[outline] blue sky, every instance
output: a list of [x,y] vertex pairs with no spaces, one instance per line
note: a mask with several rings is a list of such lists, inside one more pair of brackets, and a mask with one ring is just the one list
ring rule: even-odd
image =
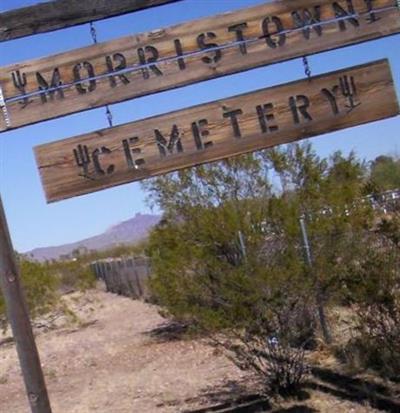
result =
[[[129,184],[88,195],[48,205],[46,203],[33,155],[33,147],[39,144],[77,135],[106,127],[107,123],[104,109],[98,109],[0,134],[0,188],[15,248],[22,252],[41,246],[55,245],[78,240],[101,232],[113,224],[129,218],[138,212],[149,212],[151,207],[145,204],[145,194],[138,183]],[[262,68],[231,76],[111,106],[115,125],[226,97],[305,77],[301,59]],[[130,34],[143,32],[170,25],[239,8],[263,3],[266,0],[184,0],[184,1],[95,23],[99,41],[105,41]],[[320,155],[326,156],[336,150],[347,152],[354,150],[363,158],[371,159],[380,154],[400,154],[400,117],[329,134],[311,140]],[[0,44],[0,66],[53,54],[85,46],[92,43],[88,25],[52,32]],[[382,58],[389,58],[397,87],[398,96],[400,96],[400,35],[309,57],[313,75]],[[0,11],[33,4],[39,2],[34,0],[1,0]]]

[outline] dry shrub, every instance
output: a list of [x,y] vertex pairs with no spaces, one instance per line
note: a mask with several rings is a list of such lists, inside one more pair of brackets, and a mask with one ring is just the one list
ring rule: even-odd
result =
[[303,383],[309,372],[304,359],[305,353],[304,348],[300,348],[291,347],[286,344],[281,344],[276,337],[267,338],[255,337],[246,337],[246,335],[242,335],[233,340],[219,341],[228,357],[232,362],[241,369],[247,371],[252,371],[255,375],[260,383],[262,393],[270,397],[280,396],[285,398],[297,395],[300,391]]
[[363,259],[355,263],[348,276],[347,287],[355,314],[355,324],[353,328],[353,337],[349,342],[345,350],[346,358],[356,367],[372,368],[387,377],[399,377],[400,373],[400,251],[397,245],[387,238],[370,241],[365,250]]
[[355,327],[356,336],[350,340],[346,348],[346,358],[355,367],[366,367],[371,368],[377,371],[385,377],[394,378],[400,376],[400,301],[398,301],[389,307],[387,304],[376,304],[365,307],[360,306],[356,309],[357,317],[357,323]]
[[59,281],[59,288],[61,292],[65,292],[77,290],[81,290],[83,291],[94,287],[96,280],[93,272],[89,266],[84,262],[78,260],[76,261],[59,261],[54,263],[49,266],[49,270]]
[[316,326],[313,307],[304,297],[287,294],[284,300],[272,307],[270,301],[266,306],[258,305],[251,323],[241,329],[233,329],[229,332],[225,331],[218,335],[215,342],[224,349],[229,359],[242,370],[253,372],[261,385],[261,392],[270,397],[280,396],[285,398],[298,395],[308,374],[309,370],[305,362],[305,350],[314,346]]

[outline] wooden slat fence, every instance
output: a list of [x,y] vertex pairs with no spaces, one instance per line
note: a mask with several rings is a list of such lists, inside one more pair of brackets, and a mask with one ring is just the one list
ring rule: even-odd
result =
[[107,293],[108,292],[114,293],[136,299],[145,299],[149,298],[149,292],[146,283],[150,273],[150,266],[148,258],[144,257],[127,257],[125,258],[100,260],[92,263],[91,267],[95,274],[97,279],[103,280],[106,286]]

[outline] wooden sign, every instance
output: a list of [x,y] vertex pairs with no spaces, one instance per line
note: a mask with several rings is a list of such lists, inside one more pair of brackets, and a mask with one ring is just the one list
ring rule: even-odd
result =
[[38,165],[48,202],[51,202],[166,173],[184,168],[233,156],[397,115],[399,110],[389,65],[387,59],[377,62],[279,86],[265,89],[159,116],[36,147],[35,151]]
[[31,35],[48,32],[56,30],[125,14],[160,5],[174,2],[179,0],[73,0],[55,0],[26,7],[15,9],[0,13],[0,42],[11,40]]
[[0,118],[0,131],[6,130],[81,111],[233,73],[268,64],[385,36],[400,32],[400,13],[395,0],[283,0],[199,20],[143,34],[136,35],[41,59],[14,65],[0,69],[0,82],[6,105]]

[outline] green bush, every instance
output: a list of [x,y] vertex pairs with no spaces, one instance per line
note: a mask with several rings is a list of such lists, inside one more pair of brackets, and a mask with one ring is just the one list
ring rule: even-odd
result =
[[[34,318],[48,312],[58,301],[57,289],[59,285],[56,277],[54,277],[48,269],[46,265],[30,261],[23,259],[19,259],[19,265],[23,290],[31,317]],[[2,329],[6,327],[7,323],[4,299],[1,294],[0,299],[0,317]]]
[[[230,323],[227,313],[219,310],[222,305],[230,305],[236,312],[231,319],[236,323],[242,318],[247,322],[245,311],[251,307],[250,301],[258,303],[254,296],[285,279],[289,280],[300,289],[308,288],[308,295],[318,302],[319,310],[340,300],[341,275],[348,262],[353,260],[356,252],[355,234],[369,225],[372,219],[371,209],[368,205],[356,204],[364,189],[365,165],[352,154],[346,157],[337,152],[330,159],[319,159],[309,144],[289,146],[285,149],[268,151],[242,156],[219,163],[196,168],[153,180],[145,184],[150,194],[149,199],[165,210],[165,220],[151,233],[147,253],[151,257],[154,274],[151,284],[155,298],[176,317],[193,318],[208,317],[210,325]],[[312,272],[305,264],[299,220],[305,214],[313,258]],[[278,176],[281,186],[280,191],[273,190],[267,172]],[[326,215],[321,212],[330,209]]]
[[[257,372],[268,388],[273,388],[274,379],[279,387],[285,387],[279,376],[285,368],[285,362],[278,363],[277,377],[269,376],[272,351],[265,343],[272,336],[278,340],[279,348],[296,367],[290,371],[286,392],[303,378],[302,352],[315,344],[317,326],[322,331],[326,343],[330,343],[329,309],[335,306],[350,305],[357,309],[358,325],[372,326],[371,314],[382,316],[378,326],[390,325],[390,333],[371,329],[356,333],[375,345],[386,346],[382,354],[398,353],[397,313],[393,311],[393,295],[400,287],[385,291],[387,300],[382,303],[379,295],[388,283],[393,284],[394,269],[379,261],[388,251],[379,247],[370,235],[378,229],[377,214],[368,203],[361,201],[370,184],[370,173],[366,164],[352,153],[346,157],[337,152],[327,159],[319,158],[308,143],[239,157],[219,163],[198,167],[149,181],[145,184],[151,202],[164,210],[164,219],[151,233],[147,249],[152,262],[153,274],[150,285],[154,298],[172,317],[212,336],[217,335],[218,341],[236,363]],[[306,265],[305,252],[299,221],[301,215],[305,219],[310,244],[312,265]],[[398,244],[399,236],[393,233],[394,220],[389,224],[382,220],[379,231],[393,244]],[[267,175],[275,175],[274,189]],[[377,335],[385,336],[383,345]],[[379,257],[369,255],[379,251]]]
[[[33,319],[50,311],[60,302],[60,296],[65,292],[73,290],[84,290],[94,287],[96,281],[95,277],[88,264],[80,261],[56,262],[49,264],[45,264],[34,261],[30,261],[20,257],[18,258],[21,277],[21,282],[31,318]],[[7,325],[7,320],[4,299],[0,293],[0,326],[4,329]]]

